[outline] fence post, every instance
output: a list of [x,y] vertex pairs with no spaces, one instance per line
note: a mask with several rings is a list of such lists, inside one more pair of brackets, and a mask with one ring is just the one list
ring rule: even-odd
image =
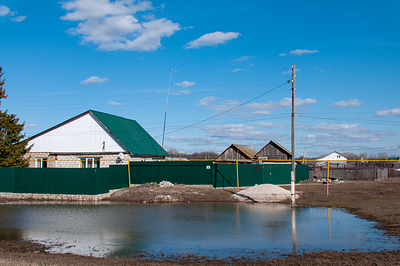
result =
[[239,179],[238,164],[238,160],[236,160],[236,166],[237,180],[237,189],[239,192]]
[[129,179],[128,184],[128,189],[131,185],[131,181],[130,166],[130,162],[128,158],[128,181]]
[[327,197],[329,194],[329,161],[327,161]]

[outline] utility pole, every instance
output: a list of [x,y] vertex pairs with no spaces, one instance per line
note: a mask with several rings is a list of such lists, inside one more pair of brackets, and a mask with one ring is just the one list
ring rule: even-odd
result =
[[291,164],[292,162],[291,181],[291,197],[292,207],[296,206],[295,205],[295,154],[295,66],[293,63],[292,68],[292,104],[291,125],[291,149],[292,157]]

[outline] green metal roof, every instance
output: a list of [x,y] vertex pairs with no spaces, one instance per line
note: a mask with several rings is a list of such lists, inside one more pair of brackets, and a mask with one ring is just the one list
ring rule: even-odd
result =
[[[161,147],[140,125],[134,120],[129,119],[96,111],[89,110],[108,131],[133,155],[146,155],[161,156]],[[169,156],[169,154],[164,150],[162,151],[163,156]]]

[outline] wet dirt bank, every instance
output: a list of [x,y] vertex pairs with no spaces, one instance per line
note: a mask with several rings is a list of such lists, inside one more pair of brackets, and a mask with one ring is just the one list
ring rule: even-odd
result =
[[[384,230],[390,235],[400,236],[400,178],[391,178],[381,181],[351,181],[344,183],[331,183],[328,188],[328,197],[327,194],[327,186],[320,183],[303,183],[296,186],[296,193],[300,193],[300,199],[296,200],[296,205],[304,205],[314,207],[320,207],[343,208],[360,217],[368,220],[378,222],[377,228]],[[283,186],[285,188],[290,190],[290,186]]]
[[[127,259],[115,258],[97,258],[63,254],[47,254],[43,246],[31,243],[18,241],[4,241],[0,241],[0,265],[137,265],[202,265],[206,264],[217,265],[231,264],[236,265],[400,265],[400,251],[374,252],[351,252],[347,253],[335,252],[315,252],[302,255],[290,255],[286,257],[264,261],[254,261],[246,259],[229,261],[211,260],[193,257],[184,257],[174,261],[166,260],[161,261],[145,260],[138,258]],[[377,227],[384,230],[391,235],[400,236],[400,178],[394,178],[381,181],[361,181],[333,184],[329,184],[329,196],[326,196],[326,185],[318,183],[304,183],[296,186],[296,192],[301,193],[301,198],[296,200],[296,204],[319,207],[344,208],[361,217],[378,223]],[[223,202],[232,201],[231,196],[237,189],[215,189],[205,186],[174,186],[161,188],[153,184],[124,190],[111,196],[107,201],[122,203],[142,203],[173,202]],[[288,190],[291,186],[283,186]]]

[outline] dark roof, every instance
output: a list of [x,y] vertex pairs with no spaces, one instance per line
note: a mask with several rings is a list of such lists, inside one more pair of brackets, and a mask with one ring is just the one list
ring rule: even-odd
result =
[[[128,151],[133,155],[144,155],[161,156],[161,147],[139,124],[134,120],[129,119],[93,110],[88,111],[61,123],[30,138],[33,139],[48,132],[64,125],[89,113],[93,115],[95,118],[104,128],[110,134]],[[163,156],[169,156],[169,154],[163,149]]]
[[286,152],[287,154],[291,155],[291,152],[285,148],[285,147],[280,144],[276,142],[271,140],[270,143],[272,143],[276,145]]
[[287,153],[287,155],[291,156],[291,152],[285,148],[285,147],[278,143],[272,140],[264,146],[257,154],[258,155],[266,146],[271,145],[275,146],[282,150],[283,152]]
[[223,154],[228,150],[233,147],[240,151],[250,159],[253,159],[257,152],[255,149],[249,146],[243,145],[232,144],[217,157],[219,157]]
[[234,146],[239,150],[242,152],[251,159],[253,159],[257,152],[255,149],[249,146],[244,145],[240,145],[232,144],[232,146]]

